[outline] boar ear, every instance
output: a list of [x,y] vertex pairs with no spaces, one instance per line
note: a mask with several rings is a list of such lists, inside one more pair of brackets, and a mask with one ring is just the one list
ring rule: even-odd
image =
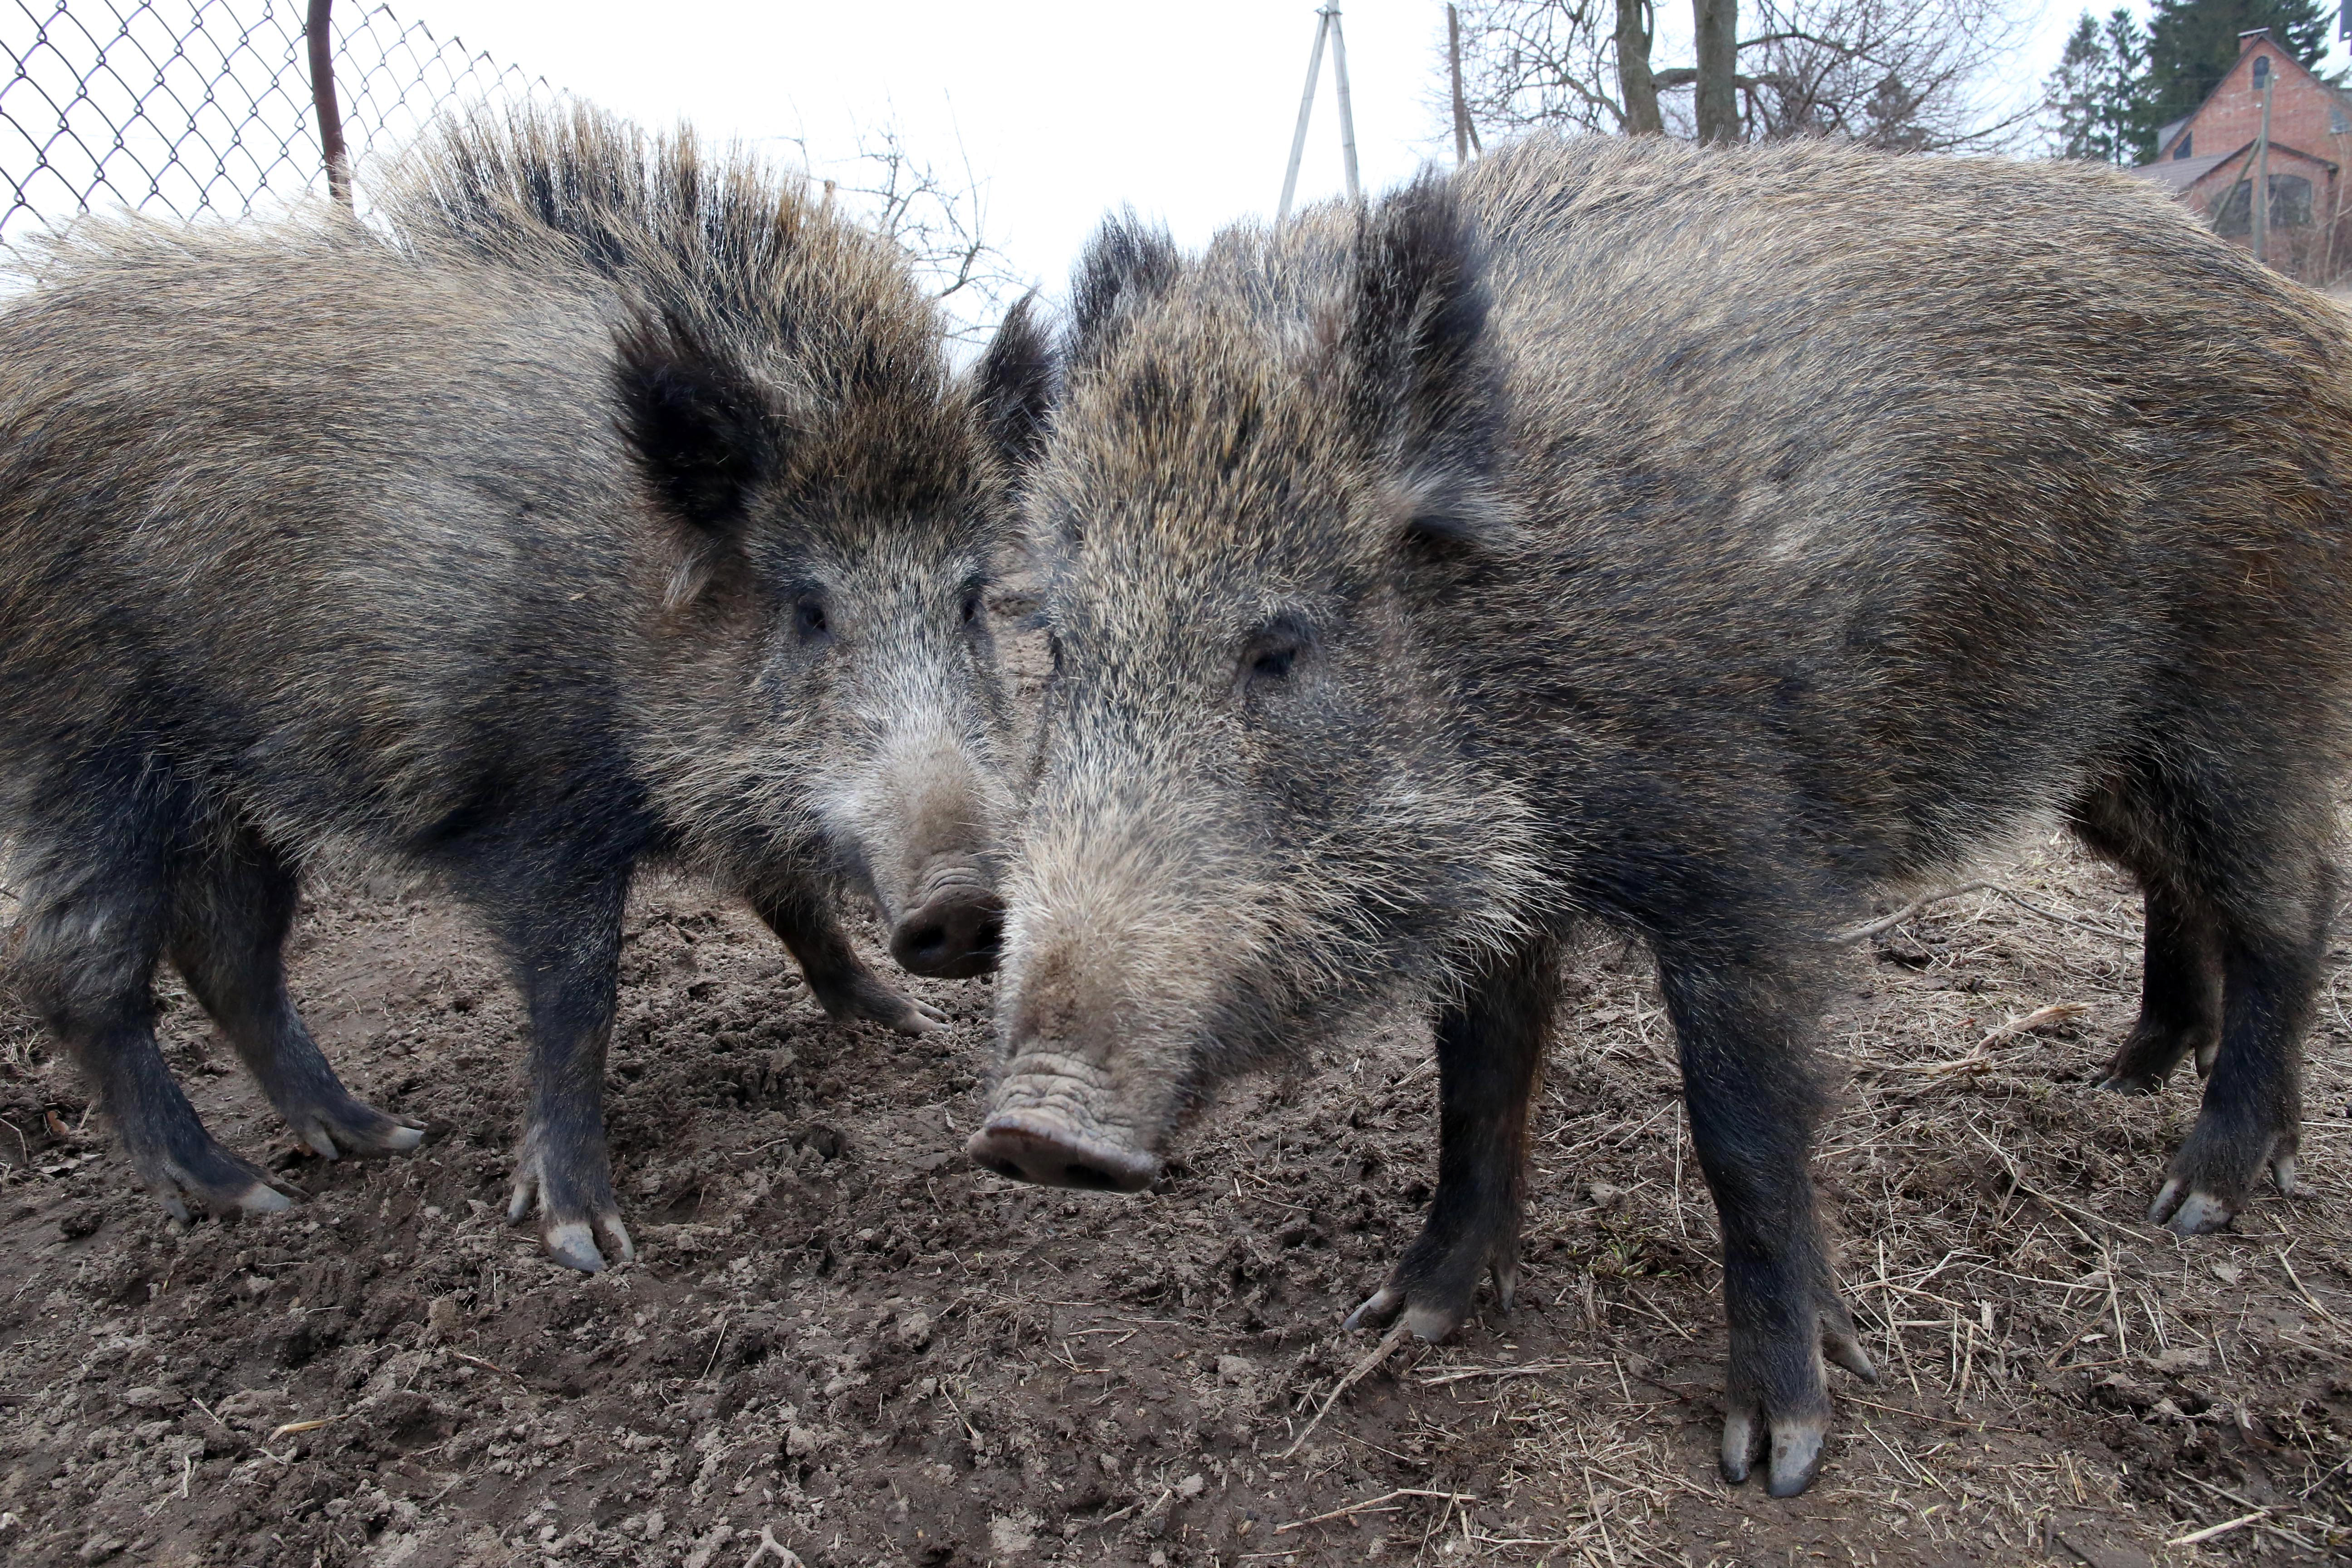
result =
[[1099,361],[1137,310],[1167,293],[1181,270],[1181,255],[1164,226],[1146,225],[1130,208],[1105,220],[1082,255],[1073,278],[1068,358],[1073,365],[1089,365]]
[[764,390],[734,355],[716,346],[688,321],[673,311],[643,314],[617,333],[619,426],[657,503],[673,522],[680,555],[664,596],[669,607],[679,607],[699,596],[739,543],[755,491],[774,469],[777,426]]
[[1025,467],[1040,448],[1056,390],[1057,359],[1048,332],[1038,320],[1034,291],[1015,303],[1005,316],[975,370],[975,399],[985,433],[1000,458],[1016,471]]
[[1396,477],[1399,510],[1407,537],[1443,543],[1495,542],[1509,528],[1493,482],[1502,412],[1500,378],[1486,329],[1490,300],[1475,228],[1445,180],[1426,173],[1360,217],[1342,347],[1358,426],[1381,444]]

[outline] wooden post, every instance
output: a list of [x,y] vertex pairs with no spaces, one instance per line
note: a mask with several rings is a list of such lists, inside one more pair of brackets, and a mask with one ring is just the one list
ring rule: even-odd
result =
[[332,0],[310,0],[306,30],[310,76],[322,154],[331,196],[350,209],[353,205],[348,160],[333,75],[333,44],[331,19]]
[[1331,0],[1326,10],[1331,43],[1347,194],[1352,204],[1361,201],[1356,145],[1353,131],[1350,96],[1339,0]]
[[2258,138],[2252,193],[2252,233],[2253,256],[2260,262],[2268,264],[2267,248],[2269,223],[2269,200],[2267,167],[2271,124],[2272,88],[2276,73],[2269,70],[2265,74],[2262,89],[2263,108],[2260,134]]
[[1290,213],[1311,116],[1312,106],[1330,19],[1328,13],[1318,12],[1318,22],[1299,112],[1277,212],[1277,221],[1286,219]]

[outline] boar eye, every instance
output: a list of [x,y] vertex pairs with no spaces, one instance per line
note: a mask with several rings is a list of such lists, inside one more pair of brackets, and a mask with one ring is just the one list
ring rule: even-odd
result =
[[803,599],[796,606],[794,614],[794,629],[803,644],[824,641],[830,636],[829,616],[824,603],[814,599]]
[[973,623],[978,617],[981,608],[981,595],[976,592],[966,593],[961,606],[961,617],[962,622],[967,625]]
[[1244,690],[1290,683],[1300,653],[1312,647],[1313,632],[1287,616],[1261,627],[1243,651],[1240,680]]

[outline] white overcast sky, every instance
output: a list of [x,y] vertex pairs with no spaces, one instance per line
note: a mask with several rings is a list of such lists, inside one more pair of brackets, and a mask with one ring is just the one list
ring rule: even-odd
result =
[[[1172,5],[1116,0],[872,0],[860,4],[686,0],[664,5],[602,0],[394,0],[394,9],[607,107],[654,124],[688,116],[704,134],[753,138],[802,135],[819,159],[845,153],[857,126],[897,121],[916,150],[943,163],[961,147],[986,187],[990,235],[1034,280],[1058,294],[1071,260],[1105,209],[1127,201],[1169,223],[1181,241],[1195,245],[1234,216],[1275,208],[1313,36],[1318,0],[1187,0]],[[1431,156],[1451,157],[1450,135],[1439,105],[1445,6],[1424,0],[1344,0],[1344,17],[1360,167],[1370,189],[1398,182]],[[2018,58],[2019,90],[2031,90],[2053,66],[2080,3],[2021,1],[2028,44]],[[1302,201],[1341,188],[1338,136],[1328,62],[1299,188]],[[1662,3],[1659,63],[1677,63],[1687,48],[1688,5]]]

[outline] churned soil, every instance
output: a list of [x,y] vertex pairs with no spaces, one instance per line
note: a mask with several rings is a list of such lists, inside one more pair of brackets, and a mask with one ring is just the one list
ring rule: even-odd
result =
[[2352,947],[2339,946],[2311,1045],[2300,1201],[2266,1192],[2230,1233],[2182,1243],[2142,1220],[2164,1159],[2194,1115],[2194,1083],[2128,1100],[2089,1087],[2136,1010],[2137,900],[2055,839],[2030,843],[1985,874],[1999,886],[1941,901],[1846,956],[1825,1036],[1846,1085],[1817,1163],[1877,1385],[1840,1373],[1830,1459],[1811,1491],[1786,1503],[1717,1480],[1713,1459],[1723,1342],[1714,1218],[1688,1145],[1670,1035],[1639,951],[1597,937],[1578,954],[1541,1109],[1519,1304],[1438,1347],[1405,1347],[1343,1388],[1375,1341],[1336,1327],[1413,1236],[1434,1180],[1434,1077],[1424,1019],[1368,1016],[1288,1079],[1238,1087],[1188,1135],[1164,1181],[1136,1198],[1024,1189],[964,1161],[992,1062],[989,982],[901,982],[954,1017],[953,1032],[916,1039],[824,1018],[782,952],[746,913],[688,884],[649,887],[633,907],[609,1086],[611,1134],[639,1261],[593,1279],[557,1268],[504,1216],[521,1018],[488,941],[435,892],[346,877],[315,889],[291,949],[292,983],[316,1036],[358,1093],[434,1131],[414,1157],[327,1164],[298,1152],[186,994],[166,982],[165,1051],[215,1133],[310,1194],[282,1217],[175,1225],[138,1191],[83,1089],[18,1005],[0,998],[0,1563],[314,1564],[852,1564],[1855,1563],[2308,1562],[2352,1554]]

